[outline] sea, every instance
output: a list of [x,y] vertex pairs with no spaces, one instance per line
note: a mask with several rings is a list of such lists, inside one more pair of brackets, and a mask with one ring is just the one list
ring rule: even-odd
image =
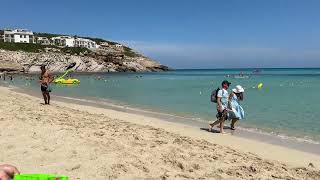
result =
[[[82,82],[78,85],[52,85],[53,95],[83,99],[97,99],[128,107],[132,107],[154,112],[162,113],[190,119],[194,121],[210,122],[215,120],[216,110],[216,104],[210,101],[210,97],[213,90],[220,86],[223,80],[227,80],[231,82],[229,91],[237,85],[240,85],[245,88],[244,99],[242,105],[245,111],[245,118],[239,122],[239,127],[246,129],[288,137],[292,137],[316,143],[320,143],[320,68],[263,68],[259,69],[189,69],[164,72],[132,73],[94,73],[80,74],[72,73],[71,77],[79,79]],[[40,88],[38,82],[39,75],[27,75],[29,76],[16,75],[13,81],[7,82],[13,86],[38,92],[40,96]],[[262,88],[256,88],[260,83],[264,84]]]

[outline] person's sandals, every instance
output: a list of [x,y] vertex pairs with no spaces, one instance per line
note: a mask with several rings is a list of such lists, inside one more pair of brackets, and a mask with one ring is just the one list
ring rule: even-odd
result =
[[212,132],[212,129],[213,127],[210,123],[209,126],[208,131],[211,132]]

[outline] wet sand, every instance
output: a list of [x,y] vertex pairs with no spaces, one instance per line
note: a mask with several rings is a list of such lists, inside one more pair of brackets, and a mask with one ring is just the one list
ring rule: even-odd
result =
[[198,127],[165,121],[158,118],[114,110],[71,103],[53,101],[52,105],[48,106],[40,104],[43,100],[28,95],[15,92],[4,87],[0,87],[0,125],[3,130],[0,133],[0,162],[16,164],[23,173],[54,173],[67,175],[72,179],[166,179],[272,179],[320,179],[320,157],[314,154],[235,136],[229,134],[225,135],[200,131]]

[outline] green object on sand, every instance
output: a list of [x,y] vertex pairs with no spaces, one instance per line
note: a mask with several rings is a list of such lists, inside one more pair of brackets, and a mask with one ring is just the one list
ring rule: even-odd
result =
[[66,176],[55,175],[49,174],[19,174],[14,176],[14,180],[68,180],[68,177]]

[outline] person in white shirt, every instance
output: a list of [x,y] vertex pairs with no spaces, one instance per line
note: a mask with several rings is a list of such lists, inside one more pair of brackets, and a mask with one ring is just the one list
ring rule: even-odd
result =
[[209,124],[209,131],[211,131],[214,126],[220,123],[220,133],[225,133],[223,127],[224,129],[224,123],[227,118],[228,120],[228,102],[229,94],[227,90],[229,87],[231,83],[226,80],[225,79],[222,83],[222,89],[218,91],[217,96],[217,117],[218,119],[214,122],[211,124]]

